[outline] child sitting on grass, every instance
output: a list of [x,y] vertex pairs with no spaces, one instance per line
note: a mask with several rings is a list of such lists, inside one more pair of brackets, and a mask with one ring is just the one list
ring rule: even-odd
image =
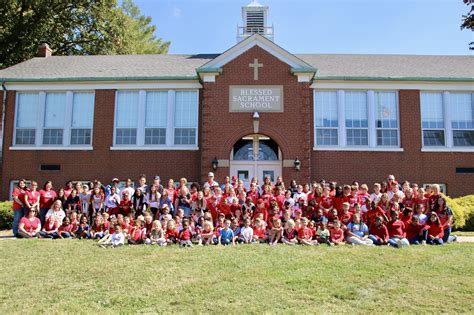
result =
[[311,230],[308,226],[308,222],[309,220],[305,217],[304,216],[301,220],[301,226],[298,233],[298,239],[301,244],[311,246],[318,245],[317,241],[312,239],[312,234]]
[[246,218],[244,222],[244,226],[240,229],[240,232],[239,243],[249,244],[255,241],[253,237],[254,237],[254,232],[250,224],[251,224],[250,218]]
[[125,239],[125,237],[122,231],[122,228],[120,224],[115,224],[114,228],[114,232],[111,236],[111,237],[106,239],[105,241],[101,240],[99,242],[99,246],[104,247],[118,247],[124,245]]
[[273,246],[277,244],[281,240],[283,232],[282,224],[280,219],[274,218],[272,223],[272,227],[269,234],[269,245]]
[[152,230],[151,228],[150,238],[147,238],[146,243],[147,244],[155,244],[161,246],[166,246],[167,244],[165,237],[165,234],[160,221],[158,220],[154,220]]
[[316,232],[316,240],[321,244],[325,244],[330,245],[330,231],[328,230],[326,220],[322,220],[318,226],[318,228]]
[[234,234],[234,233],[230,228],[231,221],[227,219],[224,224],[224,228],[220,230],[218,238],[218,245],[231,245],[229,244],[235,245]]
[[296,245],[298,242],[298,238],[297,240],[298,233],[296,229],[295,228],[295,223],[293,219],[289,219],[285,224],[285,228],[283,232],[282,242],[285,244],[290,245]]
[[213,225],[211,220],[205,220],[203,223],[201,234],[201,244],[206,245],[211,245],[213,242],[214,234],[214,230]]
[[178,238],[181,246],[182,245],[184,247],[193,247],[193,245],[191,239],[192,235],[190,227],[189,220],[188,219],[184,219],[182,223],[182,229],[179,233]]
[[336,219],[333,223],[333,227],[330,231],[330,244],[333,245],[343,245],[345,244],[344,239],[344,231],[341,227],[341,225],[340,221]]

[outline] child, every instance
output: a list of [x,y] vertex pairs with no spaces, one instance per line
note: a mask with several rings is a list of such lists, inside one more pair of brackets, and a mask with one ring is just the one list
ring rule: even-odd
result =
[[53,216],[50,216],[47,220],[44,227],[43,228],[39,233],[40,236],[44,238],[48,238],[55,239],[60,238],[58,231],[60,224],[58,220],[58,219]]
[[123,195],[123,199],[120,201],[119,206],[119,212],[124,216],[128,216],[131,212],[132,214],[132,202],[129,195],[128,191],[124,191]]
[[374,223],[370,225],[369,232],[370,232],[369,239],[371,239],[375,245],[386,245],[389,239],[389,234],[387,228],[384,224],[384,220],[381,216],[377,216],[379,217],[376,217]]
[[443,240],[444,232],[443,227],[439,219],[438,215],[434,212],[432,212],[430,216],[429,223],[427,239],[427,243],[431,245],[443,245]]
[[266,233],[265,222],[263,219],[259,218],[258,217],[255,221],[254,236],[254,240],[260,243],[263,243],[267,241],[267,237]]
[[339,220],[342,224],[347,225],[351,222],[352,217],[352,213],[349,212],[350,208],[350,204],[349,202],[345,202],[342,204],[343,208],[343,213],[340,215]]
[[220,230],[218,238],[218,245],[231,245],[229,244],[235,245],[234,234],[234,233],[230,228],[231,221],[227,219],[224,224],[224,228]]
[[282,242],[285,244],[290,245],[296,245],[298,242],[298,238],[297,240],[298,233],[296,229],[295,228],[295,223],[293,219],[289,219],[285,224],[285,228],[283,232]]
[[67,212],[68,216],[71,212],[77,212],[78,207],[79,209],[80,199],[78,195],[77,196],[77,192],[74,188],[64,204],[67,210]]
[[116,224],[114,227],[114,232],[108,240],[101,243],[99,241],[99,246],[104,247],[118,247],[124,245],[125,239],[125,237],[122,231],[122,228],[120,224]]
[[177,243],[179,234],[178,230],[176,227],[176,225],[175,220],[172,219],[167,222],[167,227],[165,235],[168,245],[169,244]]
[[399,219],[399,211],[391,211],[391,220],[387,224],[387,229],[389,233],[389,237],[388,243],[392,246],[399,248],[405,246],[409,246],[409,241],[406,239],[405,226],[404,222]]
[[344,231],[341,227],[341,225],[340,221],[336,219],[333,223],[333,227],[330,231],[330,244],[333,245],[342,245],[345,243],[344,240]]
[[318,226],[318,228],[316,232],[316,240],[321,244],[325,243],[326,244],[329,246],[330,246],[330,232],[327,228],[327,225],[326,220],[323,220]]
[[370,196],[370,199],[371,201],[376,203],[377,204],[380,200],[382,194],[381,193],[381,187],[380,183],[375,183],[373,186],[373,192]]
[[425,225],[420,224],[420,220],[418,216],[413,216],[411,220],[407,225],[406,223],[406,238],[409,240],[410,244],[414,244],[417,245],[421,243],[421,244],[425,245],[426,243],[427,232],[424,228]]
[[134,245],[143,244],[146,238],[146,228],[143,227],[142,220],[138,219],[135,222],[134,227],[132,231],[130,231],[129,235],[128,244],[130,245]]
[[76,234],[79,239],[84,238],[90,238],[89,228],[87,216],[85,215],[84,214],[81,218],[80,222],[76,231]]
[[90,197],[89,186],[87,185],[83,185],[83,188],[81,193],[79,194],[79,198],[81,206],[81,213],[87,216],[89,216],[89,201]]
[[161,223],[159,220],[155,220],[154,222],[153,220],[153,226],[151,229],[150,238],[147,238],[146,243],[149,244],[155,244],[161,246],[166,246],[166,242],[165,233],[161,227]]
[[273,246],[277,244],[281,239],[283,234],[283,230],[281,220],[278,218],[274,218],[273,221],[272,227],[269,234],[269,245]]
[[103,219],[101,215],[97,215],[94,221],[94,223],[92,227],[90,237],[95,240],[95,239],[99,240],[99,239],[103,238],[105,232],[105,228],[103,223]]
[[182,245],[184,247],[193,247],[191,240],[192,235],[190,227],[189,220],[188,219],[184,219],[182,223],[182,229],[179,233],[178,238],[181,246]]
[[414,213],[413,217],[418,217],[419,221],[419,222],[421,225],[425,225],[428,217],[426,216],[428,215],[424,214],[425,209],[423,204],[421,203],[415,205],[415,215]]
[[312,240],[312,234],[311,230],[308,226],[308,219],[304,216],[301,220],[301,225],[302,225],[298,233],[298,239],[301,244],[311,246],[318,245],[318,243],[316,240]]
[[201,234],[201,241],[203,245],[211,245],[213,241],[214,235],[214,230],[212,222],[212,217],[211,220],[206,220],[203,222]]
[[254,236],[254,232],[251,226],[250,227],[251,221],[249,218],[246,218],[244,222],[244,226],[241,228],[240,232],[239,243],[249,244],[255,241],[253,237]]
[[[75,236],[73,232],[72,231],[73,226],[70,221],[69,217],[65,217],[63,221],[63,223],[58,229],[58,231],[60,238],[70,238]],[[72,194],[71,192],[71,194],[70,197]]]

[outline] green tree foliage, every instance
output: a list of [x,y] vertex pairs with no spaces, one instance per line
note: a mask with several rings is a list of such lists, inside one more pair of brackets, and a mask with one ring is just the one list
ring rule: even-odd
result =
[[0,0],[0,68],[7,67],[31,58],[36,55],[38,45],[45,42],[50,45],[55,55],[86,55],[109,54],[158,54],[167,53],[170,43],[155,38],[155,26],[151,25],[151,17],[143,16],[132,0],[124,0],[122,6],[118,5],[117,0]]
[[[466,29],[473,31],[474,31],[474,1],[472,0],[463,0],[463,1],[466,5],[470,6],[470,10],[467,14],[462,16],[463,20],[462,19],[461,30]],[[473,41],[469,43],[469,48],[470,50],[474,50],[474,41]]]

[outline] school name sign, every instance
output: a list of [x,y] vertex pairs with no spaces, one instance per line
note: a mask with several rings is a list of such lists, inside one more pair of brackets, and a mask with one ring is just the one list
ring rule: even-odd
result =
[[230,112],[283,112],[283,86],[229,86],[229,108]]

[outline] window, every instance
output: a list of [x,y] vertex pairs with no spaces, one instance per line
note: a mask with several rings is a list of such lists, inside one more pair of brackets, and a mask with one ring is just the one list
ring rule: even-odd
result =
[[128,145],[137,143],[138,114],[139,92],[118,92],[117,95],[116,128],[116,144],[122,145],[126,144]]
[[398,146],[398,111],[397,104],[396,93],[392,92],[376,92],[375,95],[376,117],[377,141],[377,146]]
[[423,137],[423,146],[437,148],[474,148],[474,105],[472,93],[450,92],[422,92],[420,96]]
[[197,101],[197,93],[193,91],[176,91],[175,118],[175,128],[174,143],[177,145],[183,144],[192,145],[196,145],[197,117],[198,116],[197,107],[195,105]]
[[338,145],[338,126],[337,103],[337,92],[333,91],[325,91],[321,92],[316,92],[315,103],[315,126],[316,144],[318,145],[329,146]]
[[82,149],[92,143],[93,114],[94,108],[94,93],[90,92],[42,92],[34,93],[22,92],[17,94],[17,98],[14,142],[14,146],[39,147],[43,146],[48,147],[53,147],[76,146]]
[[177,91],[173,90],[163,91],[118,91],[116,99],[114,150],[125,150],[131,146],[144,149],[194,149],[197,145],[198,103],[198,91]]
[[400,151],[399,127],[398,93],[394,91],[359,91],[355,90],[347,91],[318,91],[314,95],[314,106],[315,150],[367,150]]

